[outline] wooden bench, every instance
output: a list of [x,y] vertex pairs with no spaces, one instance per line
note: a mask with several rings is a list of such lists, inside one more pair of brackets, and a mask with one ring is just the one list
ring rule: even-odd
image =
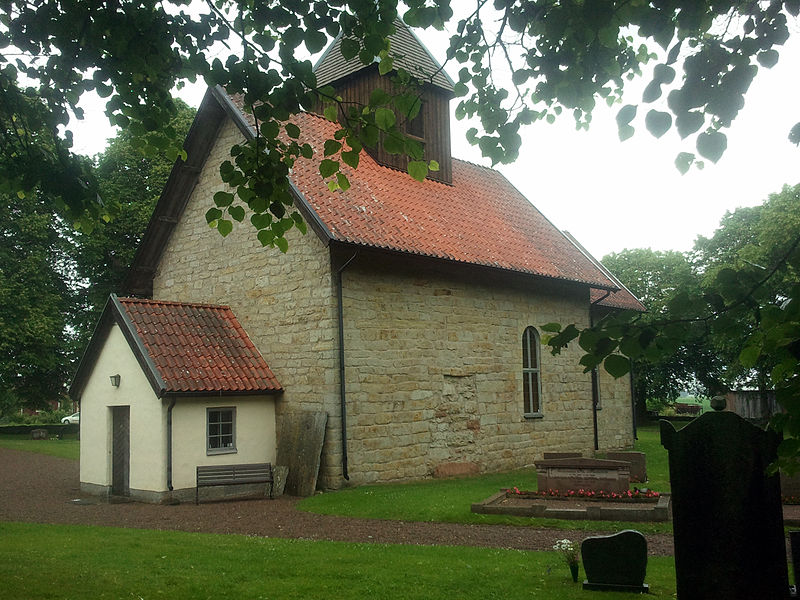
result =
[[197,466],[196,481],[196,504],[199,504],[199,488],[204,487],[231,485],[254,484],[264,483],[269,484],[269,496],[272,500],[274,479],[272,465],[268,463],[252,464],[216,465],[206,466]]

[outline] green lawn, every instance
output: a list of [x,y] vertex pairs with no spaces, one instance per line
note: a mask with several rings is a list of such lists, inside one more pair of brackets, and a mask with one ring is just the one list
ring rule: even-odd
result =
[[[536,489],[536,472],[532,469],[503,473],[486,474],[474,477],[364,486],[319,494],[301,501],[299,508],[310,512],[352,516],[367,518],[485,524],[507,524],[593,531],[633,528],[646,533],[672,533],[671,523],[642,523],[540,519],[475,514],[470,511],[470,504],[483,500],[503,488]],[[646,452],[649,482],[645,485],[657,491],[669,491],[667,452],[660,445],[660,435],[656,424],[640,428],[636,449]]]
[[[391,599],[401,598],[434,600],[512,598],[572,599],[597,598],[597,592],[584,592],[579,583],[572,583],[567,568],[555,553],[459,547],[437,547],[319,542],[219,535],[77,526],[0,523],[0,579],[3,583],[2,597],[10,600],[65,599],[222,599],[299,599],[334,598],[338,600]],[[674,564],[672,558],[650,558],[646,581],[651,587],[651,598],[673,598],[675,591]],[[628,594],[608,592],[602,594],[603,600],[630,599]]]
[[50,455],[62,458],[78,460],[79,456],[80,444],[78,440],[73,437],[72,439],[67,438],[60,440],[56,439],[44,440],[31,440],[28,435],[12,435],[4,434],[0,436],[0,447],[26,451]]
[[[635,442],[634,449],[645,453],[647,458],[647,467],[648,481],[645,485],[654,490],[661,492],[670,492],[668,457],[668,452],[660,443],[660,431],[658,423],[637,428],[638,438]],[[682,422],[678,427],[686,426]]]

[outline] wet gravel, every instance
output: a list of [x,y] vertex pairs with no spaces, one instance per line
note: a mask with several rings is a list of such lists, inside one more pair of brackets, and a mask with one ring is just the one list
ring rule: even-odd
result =
[[[469,525],[364,519],[313,514],[297,510],[298,498],[286,496],[273,500],[266,499],[171,505],[154,505],[134,502],[124,503],[108,503],[80,493],[78,461],[0,448],[0,521],[93,525],[132,528],[249,535],[269,537],[373,543],[476,546],[533,550],[550,550],[557,539],[580,540],[599,533],[493,525]],[[647,536],[649,554],[653,556],[673,555],[672,535],[657,534]]]

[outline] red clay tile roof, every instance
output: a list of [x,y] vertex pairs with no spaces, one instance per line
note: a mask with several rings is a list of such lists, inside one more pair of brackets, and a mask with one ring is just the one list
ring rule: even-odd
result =
[[[452,185],[426,180],[420,183],[404,172],[380,165],[363,151],[357,171],[342,165],[351,185],[350,190],[331,192],[319,174],[318,165],[323,155],[322,142],[332,138],[338,125],[316,115],[302,112],[293,119],[302,130],[301,140],[314,146],[315,158],[297,160],[290,178],[336,241],[487,266],[563,280],[581,282],[597,287],[616,290],[619,286],[591,261],[557,228],[497,171],[454,159]],[[237,107],[239,98],[232,97]]]
[[131,298],[119,298],[118,300],[166,385],[165,393],[203,393],[216,392],[259,393],[281,391],[281,386],[229,307],[222,306],[146,300]]
[[606,290],[592,289],[590,295],[590,300],[592,304],[597,303],[598,306],[604,306],[614,308],[643,312],[647,310],[642,303],[630,292],[625,287],[606,296]]

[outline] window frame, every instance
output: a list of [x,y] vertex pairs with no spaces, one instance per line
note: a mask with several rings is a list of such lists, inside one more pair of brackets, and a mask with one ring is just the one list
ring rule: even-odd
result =
[[[223,407],[206,407],[206,451],[207,455],[227,454],[237,453],[236,436],[236,406],[227,406]],[[221,426],[229,422],[231,425],[231,434],[217,433],[212,435],[211,430],[212,424]],[[230,411],[230,421],[221,419],[213,424],[211,418],[212,411],[221,413]],[[212,447],[211,438],[220,438],[221,443],[229,435],[231,446],[222,446]]]
[[[524,329],[522,337],[522,374],[523,416],[527,419],[543,418],[542,403],[541,366],[541,343],[539,334],[535,327],[529,326]],[[535,359],[535,365],[525,364],[527,358],[529,364],[532,355]],[[536,406],[533,405],[534,398],[532,393],[535,389]]]

